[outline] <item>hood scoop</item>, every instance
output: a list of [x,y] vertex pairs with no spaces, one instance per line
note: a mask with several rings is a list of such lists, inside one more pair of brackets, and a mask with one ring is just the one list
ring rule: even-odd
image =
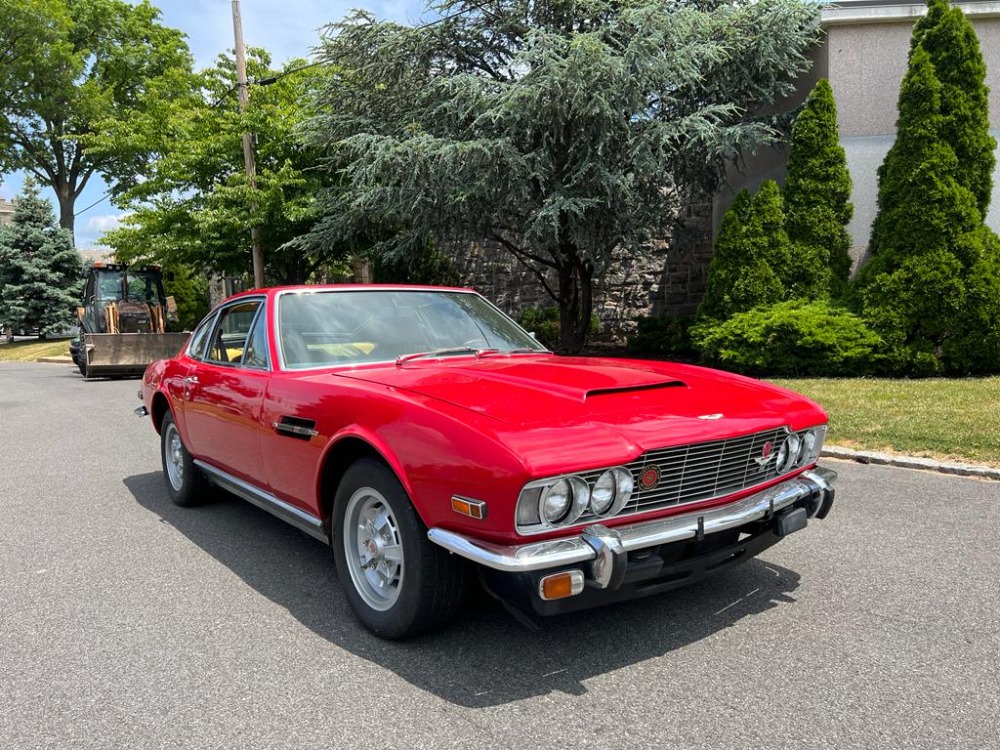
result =
[[686,388],[688,384],[679,380],[670,380],[657,383],[642,384],[627,386],[593,389],[586,392],[584,399],[589,401],[591,398],[610,395],[619,395],[631,393],[644,392],[673,388]]

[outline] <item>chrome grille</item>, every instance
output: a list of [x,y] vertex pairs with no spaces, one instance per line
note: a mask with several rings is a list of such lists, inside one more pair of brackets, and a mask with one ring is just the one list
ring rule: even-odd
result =
[[[634,496],[617,517],[630,514],[697,502],[724,496],[765,483],[779,476],[773,458],[789,431],[784,427],[729,439],[653,450],[646,453],[625,467],[631,472],[635,485]],[[642,475],[655,467],[659,472],[659,480],[655,487],[646,490],[641,483]],[[769,441],[772,445],[771,460],[761,465],[754,459],[763,458],[764,448]],[[592,486],[602,471],[581,474]],[[597,518],[588,512],[580,523]]]

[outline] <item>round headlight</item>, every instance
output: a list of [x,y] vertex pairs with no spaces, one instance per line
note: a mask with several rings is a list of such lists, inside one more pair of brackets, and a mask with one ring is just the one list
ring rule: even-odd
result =
[[590,508],[595,515],[603,517],[617,515],[631,497],[634,486],[634,482],[630,472],[623,468],[617,467],[606,471],[596,481],[591,495]]
[[539,504],[540,517],[543,521],[550,524],[556,524],[566,516],[572,501],[572,491],[568,480],[561,479],[550,486],[542,493]]
[[[801,446],[801,438],[796,434],[792,433],[786,439],[779,454],[777,461],[777,466],[779,473],[785,473],[792,470],[795,466],[799,459]],[[784,451],[784,456],[781,455]]]
[[616,488],[616,500],[611,513],[618,513],[628,502],[631,498],[634,488],[634,481],[631,472],[624,468],[619,467],[612,470],[615,476]]
[[807,460],[811,460],[815,458],[817,437],[814,431],[810,430],[803,434],[803,458]]
[[615,500],[617,492],[617,486],[616,479],[612,470],[609,470],[602,473],[596,482],[593,489],[591,497],[591,508],[594,513],[599,516],[605,514],[611,507]]
[[775,471],[780,474],[784,472],[784,467],[788,460],[788,452],[789,448],[787,439],[782,443],[775,458]]
[[550,525],[564,525],[573,523],[585,512],[590,502],[590,487],[581,477],[572,476],[560,479],[547,488],[542,494],[539,501],[539,509],[541,520]]

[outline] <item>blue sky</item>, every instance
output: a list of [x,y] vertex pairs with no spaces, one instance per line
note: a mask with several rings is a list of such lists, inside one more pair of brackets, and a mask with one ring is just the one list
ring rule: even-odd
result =
[[[294,57],[307,57],[318,42],[318,30],[326,24],[340,19],[352,8],[365,7],[381,18],[413,23],[435,17],[420,0],[241,0],[244,39],[247,45],[262,47],[269,51],[276,66]],[[233,46],[232,0],[152,0],[161,11],[163,24],[184,31],[198,67],[210,66],[216,56]],[[98,245],[100,234],[118,225],[120,213],[108,200],[101,200],[107,185],[96,175],[76,203],[77,213],[96,202],[95,206],[76,217],[76,238],[78,247],[85,249]],[[6,175],[0,185],[0,197],[11,199],[21,188],[21,175]]]

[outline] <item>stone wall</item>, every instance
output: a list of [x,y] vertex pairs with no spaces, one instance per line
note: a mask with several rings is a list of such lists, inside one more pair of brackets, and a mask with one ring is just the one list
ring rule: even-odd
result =
[[[614,253],[606,272],[594,284],[594,311],[602,321],[598,341],[620,345],[635,328],[635,317],[662,314],[685,315],[693,313],[704,292],[711,251],[712,204],[701,204],[684,208],[671,239],[651,242],[637,255],[618,250]],[[475,288],[511,315],[516,316],[527,308],[556,306],[535,273],[527,269],[509,253],[492,243],[475,243],[454,252],[454,260],[463,284]],[[551,272],[547,278],[549,285],[555,287],[555,277]]]

